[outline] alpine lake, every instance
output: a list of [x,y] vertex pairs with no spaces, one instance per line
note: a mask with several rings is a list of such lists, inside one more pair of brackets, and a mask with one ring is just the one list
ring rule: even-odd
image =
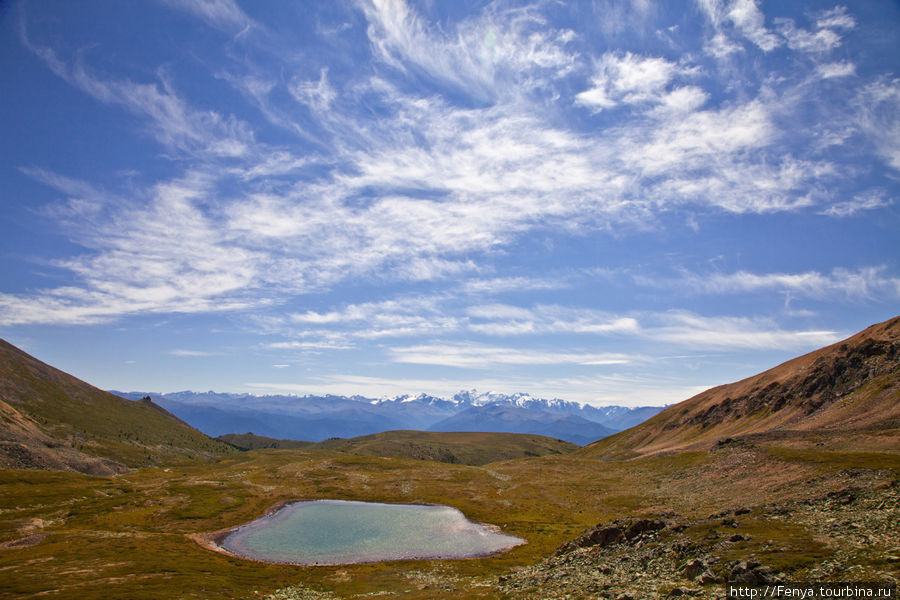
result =
[[295,501],[272,513],[238,528],[222,540],[221,547],[234,555],[266,562],[302,565],[334,565],[412,559],[448,559],[478,557],[498,553],[524,543],[524,539],[500,533],[491,527],[469,521],[460,510],[445,506],[406,504],[391,504],[334,500]]

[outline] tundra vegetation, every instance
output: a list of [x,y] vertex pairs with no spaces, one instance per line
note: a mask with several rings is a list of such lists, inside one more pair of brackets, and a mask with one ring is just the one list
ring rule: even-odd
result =
[[[723,597],[725,582],[848,581],[897,582],[900,572],[900,317],[839,343],[798,358],[753,377],[699,394],[628,430],[582,448],[538,436],[396,432],[294,448],[260,448],[244,451],[200,434],[149,402],[135,403],[96,390],[9,347],[2,350],[0,446],[5,467],[0,472],[0,598],[142,599],[261,598],[266,600],[396,598],[486,599]],[[322,567],[260,563],[215,551],[222,532],[255,519],[286,501],[318,499],[450,505],[472,520],[492,524],[528,542],[498,555],[461,560],[401,561]],[[68,409],[72,419],[51,418],[46,407]],[[272,440],[233,438],[232,442],[272,445]]]

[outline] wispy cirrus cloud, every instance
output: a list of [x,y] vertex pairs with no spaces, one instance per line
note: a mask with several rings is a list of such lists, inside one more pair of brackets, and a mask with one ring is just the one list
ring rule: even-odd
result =
[[[251,292],[266,281],[261,275],[263,255],[232,245],[197,204],[209,193],[209,179],[200,173],[157,185],[142,202],[128,202],[85,184],[44,171],[26,171],[71,196],[53,211],[71,231],[74,239],[87,251],[83,254],[57,260],[53,264],[76,275],[80,284],[47,289],[33,294],[3,294],[0,298],[0,323],[34,323],[87,324],[107,322],[127,315],[147,313],[192,313],[243,310],[269,302]],[[117,205],[117,210],[111,212],[110,201]]]
[[565,48],[575,35],[571,31],[552,28],[537,12],[524,9],[496,10],[488,7],[478,18],[464,20],[456,25],[455,31],[446,33],[429,25],[416,10],[403,0],[368,0],[360,4],[368,22],[368,35],[377,58],[399,69],[432,78],[465,90],[469,94],[491,98],[510,93],[517,94],[522,90],[566,73],[574,67],[577,57]]
[[619,353],[582,353],[528,350],[515,348],[466,343],[452,343],[436,345],[421,345],[389,348],[393,362],[434,365],[467,368],[486,369],[500,365],[544,365],[573,364],[586,366],[623,365],[635,361],[637,357]]
[[524,277],[496,277],[492,278],[472,278],[464,280],[460,289],[466,293],[479,295],[496,294],[507,292],[520,292],[542,290],[553,290],[564,289],[571,286],[570,282],[566,281],[564,277],[548,278]]
[[642,334],[655,341],[695,349],[777,349],[786,350],[811,349],[833,343],[842,338],[839,332],[827,330],[790,330],[783,329],[769,319],[757,319],[745,317],[706,317],[683,311],[673,311],[656,315],[656,325],[642,329]]
[[159,0],[164,4],[176,9],[184,11],[194,15],[213,27],[229,31],[244,31],[248,28],[257,24],[232,0]]
[[[328,58],[305,73],[260,65],[248,57],[237,74],[218,67],[214,75],[242,88],[273,121],[309,140],[308,124],[327,142],[300,150],[290,144],[258,141],[260,125],[192,104],[163,69],[154,83],[99,75],[83,57],[68,60],[23,36],[23,41],[56,75],[94,99],[142,118],[154,139],[176,159],[192,163],[185,176],[152,182],[134,194],[147,202],[111,202],[95,189],[69,190],[68,209],[80,211],[77,218],[65,220],[67,234],[88,250],[57,263],[77,280],[68,287],[6,297],[16,318],[40,319],[58,310],[67,320],[109,319],[138,312],[257,306],[352,281],[438,282],[466,278],[462,286],[472,294],[562,288],[569,283],[537,278],[483,278],[489,258],[539,229],[563,235],[610,229],[653,229],[670,210],[726,212],[734,214],[796,212],[829,200],[826,186],[842,174],[807,141],[821,139],[821,128],[787,143],[783,128],[817,92],[821,76],[797,84],[789,77],[749,78],[741,92],[713,98],[720,84],[705,58],[685,51],[678,57],[609,50],[595,57],[577,33],[550,25],[539,8],[501,10],[491,6],[443,29],[401,0],[357,4],[371,49],[370,65],[354,77],[333,77]],[[856,99],[859,117],[842,140],[864,134],[890,164],[896,163],[896,82],[883,79],[865,86]],[[761,51],[771,51],[774,35],[754,2],[705,0],[699,4],[719,33],[752,42]],[[217,27],[245,27],[250,20],[234,2],[173,0],[169,3]],[[532,319],[471,323],[482,333],[553,331],[546,313]],[[843,32],[856,25],[846,10],[813,15],[809,31]],[[428,330],[427,324],[409,321],[370,330],[384,336]],[[830,217],[876,207],[870,201],[825,208]],[[71,186],[64,176],[34,169],[30,174],[56,188]],[[579,130],[559,115],[574,106],[590,126]],[[603,114],[626,105],[629,112],[611,126]],[[412,86],[421,77],[440,83],[426,93]],[[103,218],[88,218],[87,204],[105,212]],[[837,74],[835,61],[812,66]],[[560,331],[579,320],[558,320]]]
[[857,126],[868,143],[874,147],[877,153],[895,169],[900,170],[900,78],[892,78],[882,77],[875,81],[867,84],[860,89],[854,103],[857,113]]
[[796,27],[793,19],[776,19],[777,26],[780,34],[784,37],[788,46],[792,49],[810,53],[822,53],[831,51],[841,44],[842,34],[856,27],[856,20],[847,11],[847,7],[838,6],[832,9],[821,12],[816,19],[814,31]]
[[900,299],[900,278],[889,275],[884,265],[857,269],[835,268],[830,272],[808,271],[796,273],[755,273],[744,270],[728,273],[715,272],[703,273],[684,271],[677,278],[635,276],[634,281],[641,285],[672,289],[687,294],[740,294],[764,292],[790,293],[794,297],[833,301],[892,301]]
[[365,340],[377,340],[385,338],[411,338],[452,334],[460,330],[466,320],[464,315],[453,312],[448,297],[434,296],[402,296],[394,299],[368,303],[349,304],[327,312],[307,311],[289,314],[275,323],[264,325],[268,330],[293,339],[268,345],[273,348],[288,349],[332,348],[348,349]]
[[583,309],[553,305],[539,305],[528,308],[500,304],[471,306],[466,311],[471,320],[467,328],[473,331],[491,335],[554,334],[566,333],[599,335],[622,334],[633,334],[639,330],[638,321],[634,318],[615,315],[600,310]]
[[851,76],[856,73],[856,65],[849,61],[840,61],[838,62],[834,62],[824,63],[817,66],[817,73],[824,79],[828,79]]
[[[608,52],[604,54],[596,64],[591,88],[575,95],[575,103],[586,106],[598,111],[615,107],[620,104],[639,104],[664,102],[667,95],[667,88],[672,79],[679,75],[687,75],[692,71],[660,57],[647,57],[637,56],[629,52],[625,53]],[[699,104],[702,104],[702,92]],[[699,103],[694,102],[694,109]]]
[[765,17],[754,0],[697,0],[697,4],[713,29],[713,34],[707,44],[706,49],[719,58],[741,50],[741,40],[733,40],[734,37],[745,38],[766,52],[773,50],[781,44],[781,40],[765,26]]
[[245,155],[254,142],[252,129],[248,124],[230,115],[225,116],[214,110],[203,110],[194,108],[184,99],[177,94],[165,71],[161,69],[157,70],[158,81],[153,83],[140,83],[125,79],[104,79],[91,72],[80,57],[68,63],[60,59],[52,48],[34,45],[28,38],[23,28],[22,40],[56,75],[102,103],[120,106],[129,112],[142,118],[147,122],[146,132],[153,137],[169,151],[204,154],[213,157],[239,157]]
[[870,190],[856,196],[850,200],[833,204],[819,214],[840,218],[849,217],[865,211],[876,210],[893,205],[893,200],[888,198],[885,190]]
[[206,357],[215,356],[220,353],[199,350],[181,349],[174,349],[169,352],[169,354],[179,357]]

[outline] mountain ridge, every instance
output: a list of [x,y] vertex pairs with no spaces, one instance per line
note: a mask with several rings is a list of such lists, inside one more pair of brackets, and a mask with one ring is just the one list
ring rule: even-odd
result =
[[731,439],[752,436],[789,436],[792,432],[817,433],[823,436],[850,436],[862,430],[895,430],[900,428],[900,316],[871,326],[844,340],[787,361],[763,372],[736,382],[715,387],[667,408],[641,424],[594,443],[579,451],[585,457],[612,459],[632,458],[660,453],[707,449]]
[[184,423],[148,398],[132,402],[94,387],[33,357],[4,340],[0,342],[0,467],[69,470],[98,475],[121,473],[140,466],[153,465],[186,458],[211,458],[229,453],[233,450]]

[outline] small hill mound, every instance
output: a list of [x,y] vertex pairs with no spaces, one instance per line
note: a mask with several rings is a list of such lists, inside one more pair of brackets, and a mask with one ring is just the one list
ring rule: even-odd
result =
[[863,431],[888,431],[900,428],[900,317],[873,326],[843,341],[791,360],[760,374],[734,383],[716,387],[666,409],[644,423],[585,447],[579,454],[585,457],[609,459],[625,459],[657,453],[707,449],[726,439],[747,436],[786,436],[792,434],[842,435]]
[[274,438],[256,435],[251,432],[241,434],[237,434],[231,433],[218,436],[214,439],[224,442],[244,451],[259,449],[296,449],[309,447],[314,445],[314,442],[278,439]]
[[188,458],[209,458],[232,452],[232,448],[201,433],[176,418],[147,398],[135,403],[98,389],[38,360],[5,341],[0,340],[0,467],[71,470],[93,474],[109,474],[126,471],[131,467],[160,464],[173,460]]
[[333,439],[318,443],[311,447],[360,455],[425,460],[477,466],[508,459],[543,456],[553,454],[567,454],[577,449],[577,445],[561,440],[538,435],[507,433],[396,431],[389,431],[350,439]]

